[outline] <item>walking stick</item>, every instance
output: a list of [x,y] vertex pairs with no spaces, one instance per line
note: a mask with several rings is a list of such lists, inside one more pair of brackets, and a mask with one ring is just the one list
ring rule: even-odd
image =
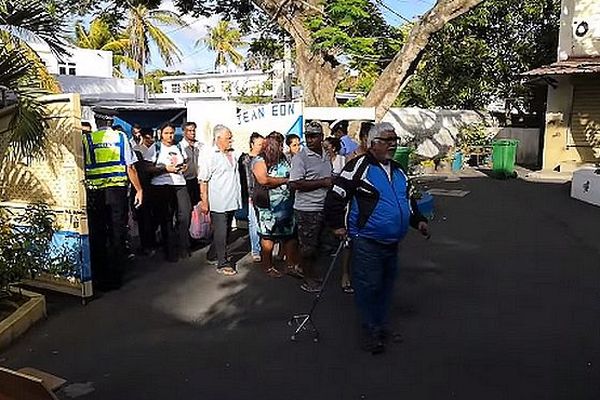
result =
[[294,315],[288,320],[288,325],[296,328],[290,339],[293,341],[297,341],[299,335],[303,332],[312,334],[314,343],[318,342],[320,333],[315,325],[312,317],[317,305],[321,299],[325,289],[325,287],[330,277],[341,252],[347,245],[347,241],[341,241],[330,264],[319,290],[313,300],[312,305],[308,313]]

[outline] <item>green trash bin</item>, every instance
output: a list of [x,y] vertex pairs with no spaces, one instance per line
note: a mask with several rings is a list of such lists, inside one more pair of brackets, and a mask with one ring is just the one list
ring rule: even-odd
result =
[[411,151],[412,150],[408,147],[397,147],[396,151],[393,158],[396,162],[398,162],[405,172],[409,171],[408,170],[409,162],[409,158]]
[[492,163],[493,165],[492,170],[495,175],[501,178],[513,177],[515,174],[514,170],[516,158],[516,151],[518,143],[518,140],[512,139],[500,139],[493,142],[492,147]]

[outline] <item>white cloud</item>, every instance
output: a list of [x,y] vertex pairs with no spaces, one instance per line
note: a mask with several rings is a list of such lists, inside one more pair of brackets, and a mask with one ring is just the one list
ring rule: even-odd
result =
[[[215,54],[207,49],[205,45],[201,43],[195,47],[196,42],[200,41],[208,35],[208,30],[217,23],[221,19],[217,14],[210,17],[205,17],[195,18],[185,14],[182,18],[188,25],[183,28],[169,27],[164,30],[172,39],[183,53],[182,61],[166,69],[171,70],[180,70],[184,72],[196,72],[210,70],[214,62]],[[150,69],[165,69],[165,66],[158,54],[154,46],[152,46],[152,62],[149,66]],[[160,8],[166,10],[178,12],[172,0],[167,0],[162,3]]]

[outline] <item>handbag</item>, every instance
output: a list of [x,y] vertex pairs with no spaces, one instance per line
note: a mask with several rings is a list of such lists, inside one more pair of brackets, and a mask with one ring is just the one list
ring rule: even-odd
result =
[[194,239],[206,239],[210,238],[211,232],[211,222],[209,213],[205,214],[201,212],[200,208],[200,204],[197,204],[192,211],[189,232],[190,236]]
[[257,207],[266,209],[270,208],[269,189],[264,186],[259,184],[256,181],[252,194],[252,199],[253,205]]

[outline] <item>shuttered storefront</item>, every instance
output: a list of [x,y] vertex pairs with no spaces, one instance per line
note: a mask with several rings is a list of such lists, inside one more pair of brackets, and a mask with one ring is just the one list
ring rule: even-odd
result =
[[[591,144],[589,139],[589,135],[595,132],[600,134],[600,76],[598,79],[575,82],[573,93],[573,101],[572,106],[570,135],[568,145],[584,149],[589,149],[591,152]],[[593,156],[592,159],[583,161],[594,161]]]

